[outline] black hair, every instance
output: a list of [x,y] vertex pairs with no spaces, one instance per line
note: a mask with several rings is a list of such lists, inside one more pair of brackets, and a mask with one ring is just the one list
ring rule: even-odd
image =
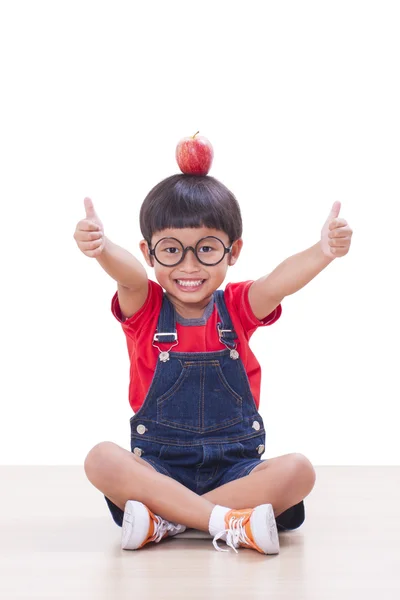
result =
[[143,201],[140,211],[140,226],[143,237],[150,245],[153,233],[168,228],[192,228],[205,227],[217,229],[223,231],[228,235],[230,244],[242,236],[242,220],[239,204],[233,193],[223,184],[213,177],[201,175],[178,174],[166,178],[153,187]]

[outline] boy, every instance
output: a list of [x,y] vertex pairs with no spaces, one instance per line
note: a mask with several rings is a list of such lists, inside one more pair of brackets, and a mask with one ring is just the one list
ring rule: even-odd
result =
[[321,239],[312,247],[283,261],[273,272],[257,280],[228,284],[223,292],[218,289],[224,281],[228,267],[237,263],[243,244],[240,208],[235,197],[221,182],[210,176],[175,175],[160,182],[147,194],[140,211],[140,222],[143,239],[139,246],[147,265],[153,268],[157,283],[148,279],[146,271],[138,260],[105,237],[103,226],[89,198],[85,198],[86,218],[78,223],[74,237],[82,253],[96,259],[105,271],[117,281],[118,289],[112,300],[112,311],[125,333],[131,362],[129,400],[135,414],[131,419],[131,453],[110,442],[102,442],[91,450],[85,460],[85,472],[91,483],[103,493],[115,522],[122,527],[122,549],[135,549],[183,531],[187,527],[210,532],[216,550],[219,538],[236,551],[238,547],[251,548],[266,554],[279,553],[278,529],[295,529],[304,521],[304,499],[314,487],[315,472],[307,458],[297,453],[261,461],[265,447],[265,429],[258,411],[261,369],[247,342],[257,327],[272,325],[280,316],[282,298],[301,289],[337,257],[347,254],[351,241],[352,231],[345,220],[338,218],[341,203],[335,202],[321,233]]

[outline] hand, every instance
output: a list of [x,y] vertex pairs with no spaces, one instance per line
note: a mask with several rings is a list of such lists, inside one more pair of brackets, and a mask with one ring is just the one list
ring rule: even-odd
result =
[[84,200],[84,204],[86,212],[86,218],[78,222],[74,235],[74,238],[79,248],[86,256],[93,257],[98,257],[103,251],[105,244],[104,228],[102,223],[95,210],[91,199],[86,197]]
[[325,256],[326,256],[332,259],[346,255],[350,249],[351,239],[353,232],[347,223],[347,221],[341,218],[338,218],[341,206],[340,202],[336,201],[333,205],[330,213],[321,231],[321,248]]

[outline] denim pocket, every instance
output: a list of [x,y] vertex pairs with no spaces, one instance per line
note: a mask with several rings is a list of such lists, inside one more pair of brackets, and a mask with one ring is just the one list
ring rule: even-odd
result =
[[187,361],[183,366],[182,371],[174,384],[162,395],[157,398],[157,419],[160,423],[184,430],[200,433],[212,432],[242,421],[242,397],[234,391],[224,374],[218,361],[208,360],[194,362]]

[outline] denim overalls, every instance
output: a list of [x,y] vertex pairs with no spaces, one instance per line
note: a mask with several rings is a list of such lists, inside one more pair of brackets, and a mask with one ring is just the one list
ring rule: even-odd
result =
[[[154,467],[159,472],[173,478],[197,494],[202,495],[224,484],[247,475],[258,465],[265,448],[265,432],[262,418],[258,412],[251,391],[246,371],[236,349],[236,334],[226,307],[222,289],[213,293],[219,316],[218,333],[223,349],[209,352],[187,352],[171,351],[179,342],[176,331],[176,312],[165,293],[153,342],[160,352],[152,382],[140,410],[130,419],[131,433],[131,451]],[[293,529],[299,527],[304,519],[304,506],[302,502],[277,517],[278,529]],[[122,526],[123,512],[106,498],[114,520],[118,525]],[[171,343],[169,351],[161,351],[156,343]]]

